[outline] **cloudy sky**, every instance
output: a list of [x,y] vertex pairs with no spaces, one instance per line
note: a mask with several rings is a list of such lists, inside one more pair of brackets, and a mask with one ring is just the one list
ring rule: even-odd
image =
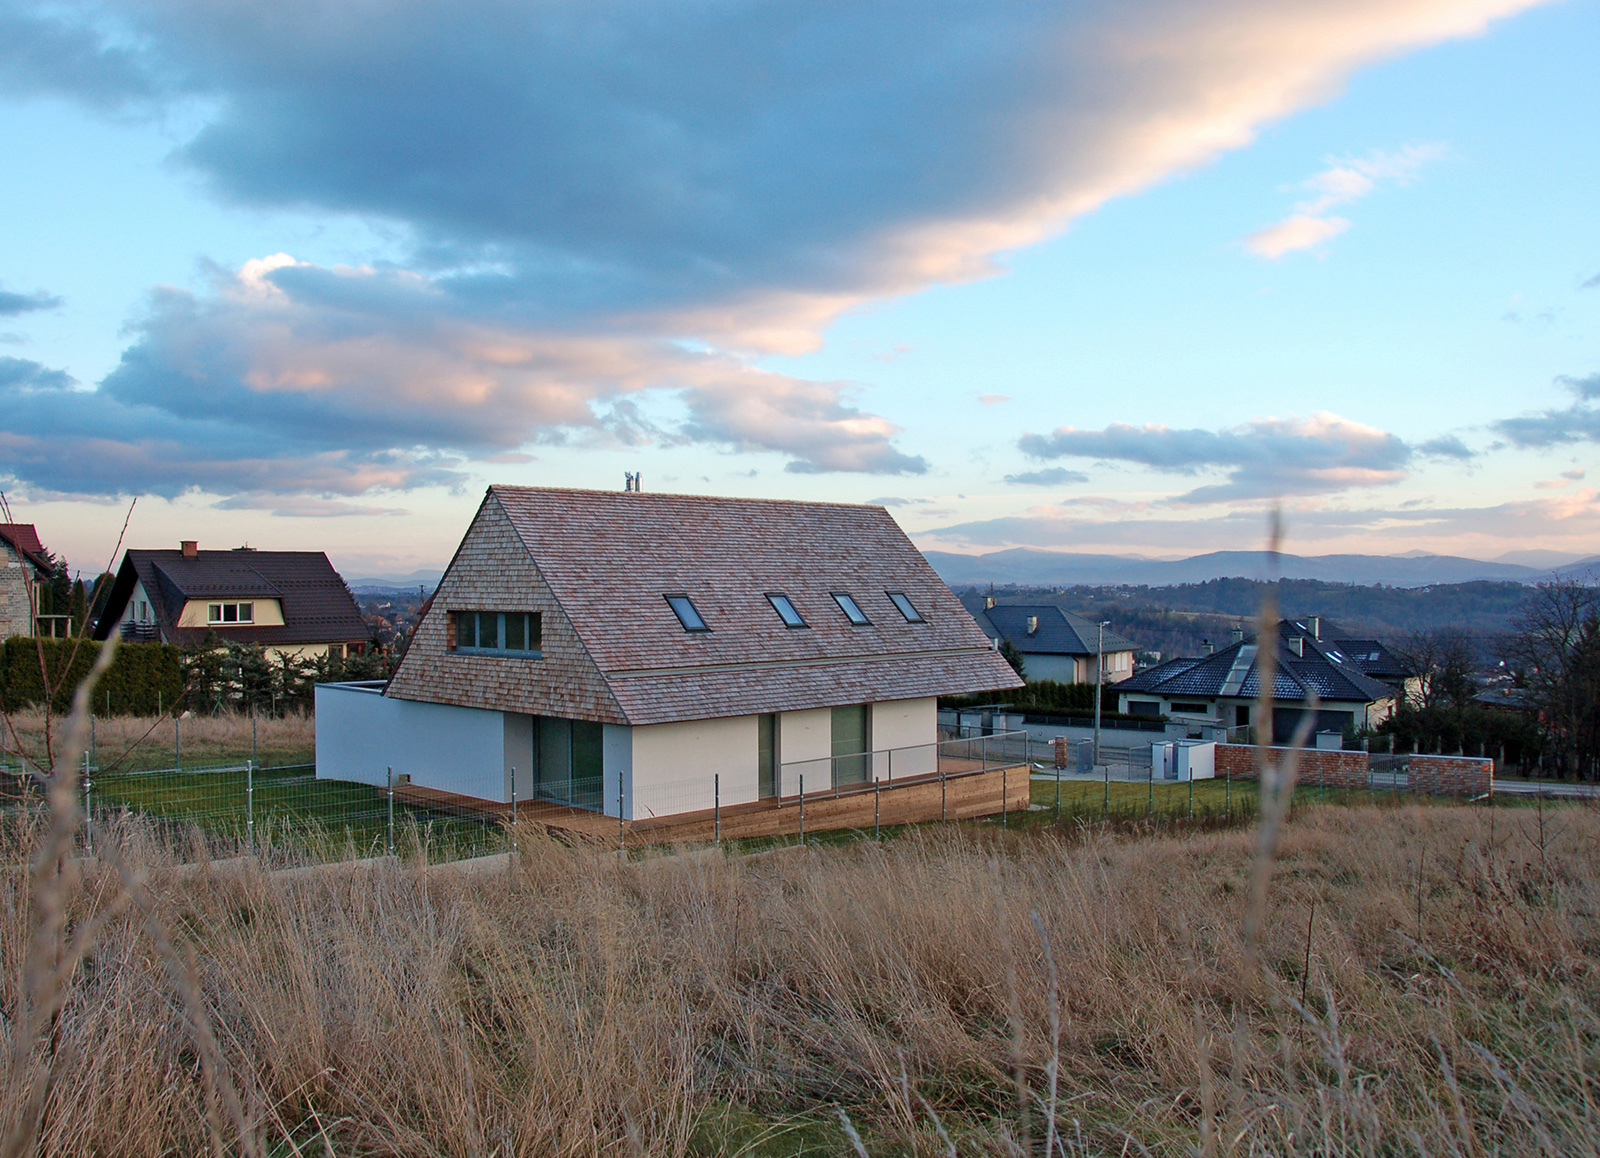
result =
[[0,481],[17,515],[85,570],[100,564],[137,495],[130,544],[325,548],[351,577],[442,566],[488,482],[615,488],[635,469],[648,489],[886,503],[923,547],[977,552],[1012,546],[1170,556],[1260,545],[1267,506],[1282,502],[1293,551],[1600,552],[1600,69],[1600,0],[1142,0],[965,4],[479,0],[135,0],[100,3],[2,1],[0,21]]

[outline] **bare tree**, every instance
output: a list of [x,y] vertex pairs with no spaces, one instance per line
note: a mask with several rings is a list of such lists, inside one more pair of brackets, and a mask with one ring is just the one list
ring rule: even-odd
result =
[[1600,591],[1569,578],[1538,585],[1519,613],[1516,621],[1517,633],[1510,642],[1510,654],[1564,770],[1594,779],[1600,754]]
[[1421,710],[1440,708],[1460,709],[1470,703],[1477,689],[1473,676],[1475,665],[1475,650],[1469,637],[1458,629],[1435,629],[1411,633],[1393,649],[1414,676],[1416,683],[1407,689],[1409,706]]

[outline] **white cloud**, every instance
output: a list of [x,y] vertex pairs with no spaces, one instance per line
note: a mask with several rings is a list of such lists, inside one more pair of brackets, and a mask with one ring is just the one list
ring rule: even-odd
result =
[[1245,249],[1259,256],[1276,259],[1291,251],[1313,248],[1344,232],[1350,225],[1349,220],[1338,217],[1321,217],[1303,214],[1297,214],[1252,234],[1244,241]]
[[[160,293],[118,370],[77,406],[81,423],[119,444],[128,425],[91,411],[116,404],[120,420],[143,414],[164,451],[112,456],[85,473],[60,430],[11,428],[29,444],[18,468],[113,487],[116,461],[154,463],[164,485],[178,485],[185,463],[306,461],[318,479],[345,463],[346,481],[458,477],[459,457],[507,453],[578,430],[620,439],[694,437],[787,455],[793,470],[919,471],[924,460],[896,444],[895,423],[849,399],[849,386],[750,373],[749,356],[814,349],[840,312],[880,298],[992,275],[1004,253],[1060,231],[1077,216],[1251,141],[1262,126],[1330,96],[1357,67],[1446,38],[1471,35],[1539,0],[1139,0],[1103,6],[1001,0],[978,6],[909,8],[899,1],[691,5],[609,0],[557,9],[510,0],[218,4],[203,0],[142,0],[117,6],[114,39],[99,0],[25,0],[0,17],[0,94],[68,94],[97,109],[161,111],[179,104],[203,124],[173,157],[229,204],[363,219],[402,239],[376,268],[312,268],[282,253],[256,260],[205,296]],[[1339,223],[1329,209],[1412,176],[1427,147],[1338,163],[1308,182],[1304,224],[1256,244],[1279,254],[1326,242]],[[655,431],[629,403],[651,392],[683,397],[692,417],[684,430]],[[202,486],[230,486],[219,465],[192,475]]]
[[1329,210],[1350,204],[1371,194],[1382,180],[1404,185],[1415,179],[1424,164],[1446,155],[1444,146],[1437,144],[1407,146],[1396,152],[1375,151],[1364,157],[1333,162],[1329,168],[1302,182],[1300,187],[1316,195],[1296,203],[1293,214],[1281,221],[1250,234],[1243,242],[1244,248],[1255,255],[1275,260],[1290,252],[1317,248],[1350,228],[1350,220],[1329,214]]
[[1023,452],[1038,459],[1073,457],[1130,462],[1167,473],[1195,474],[1209,468],[1227,472],[1225,483],[1199,487],[1171,501],[1182,503],[1210,503],[1288,495],[1325,493],[1399,482],[1413,453],[1406,443],[1393,434],[1323,411],[1306,418],[1265,418],[1225,430],[1177,429],[1155,424],[1140,426],[1116,423],[1100,431],[1061,427],[1049,435],[1025,435],[1018,443]]

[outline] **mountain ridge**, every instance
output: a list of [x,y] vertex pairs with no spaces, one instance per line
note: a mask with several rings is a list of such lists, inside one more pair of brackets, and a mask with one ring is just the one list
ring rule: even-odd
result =
[[1265,551],[1217,551],[1175,560],[1136,559],[1115,555],[1042,551],[1029,548],[1013,548],[981,555],[967,555],[938,551],[923,552],[937,573],[950,585],[1007,584],[1038,586],[1168,586],[1234,577],[1307,579],[1339,583],[1417,587],[1482,580],[1533,583],[1571,576],[1590,582],[1600,581],[1600,556],[1592,556],[1553,568],[1444,555],[1280,555],[1271,567]]

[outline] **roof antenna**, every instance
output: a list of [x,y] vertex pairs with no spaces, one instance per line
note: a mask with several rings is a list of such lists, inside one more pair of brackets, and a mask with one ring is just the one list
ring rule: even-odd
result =
[[625,493],[631,493],[634,488],[634,474],[631,472],[625,472]]
[[625,492],[637,493],[642,491],[642,472],[625,472]]

